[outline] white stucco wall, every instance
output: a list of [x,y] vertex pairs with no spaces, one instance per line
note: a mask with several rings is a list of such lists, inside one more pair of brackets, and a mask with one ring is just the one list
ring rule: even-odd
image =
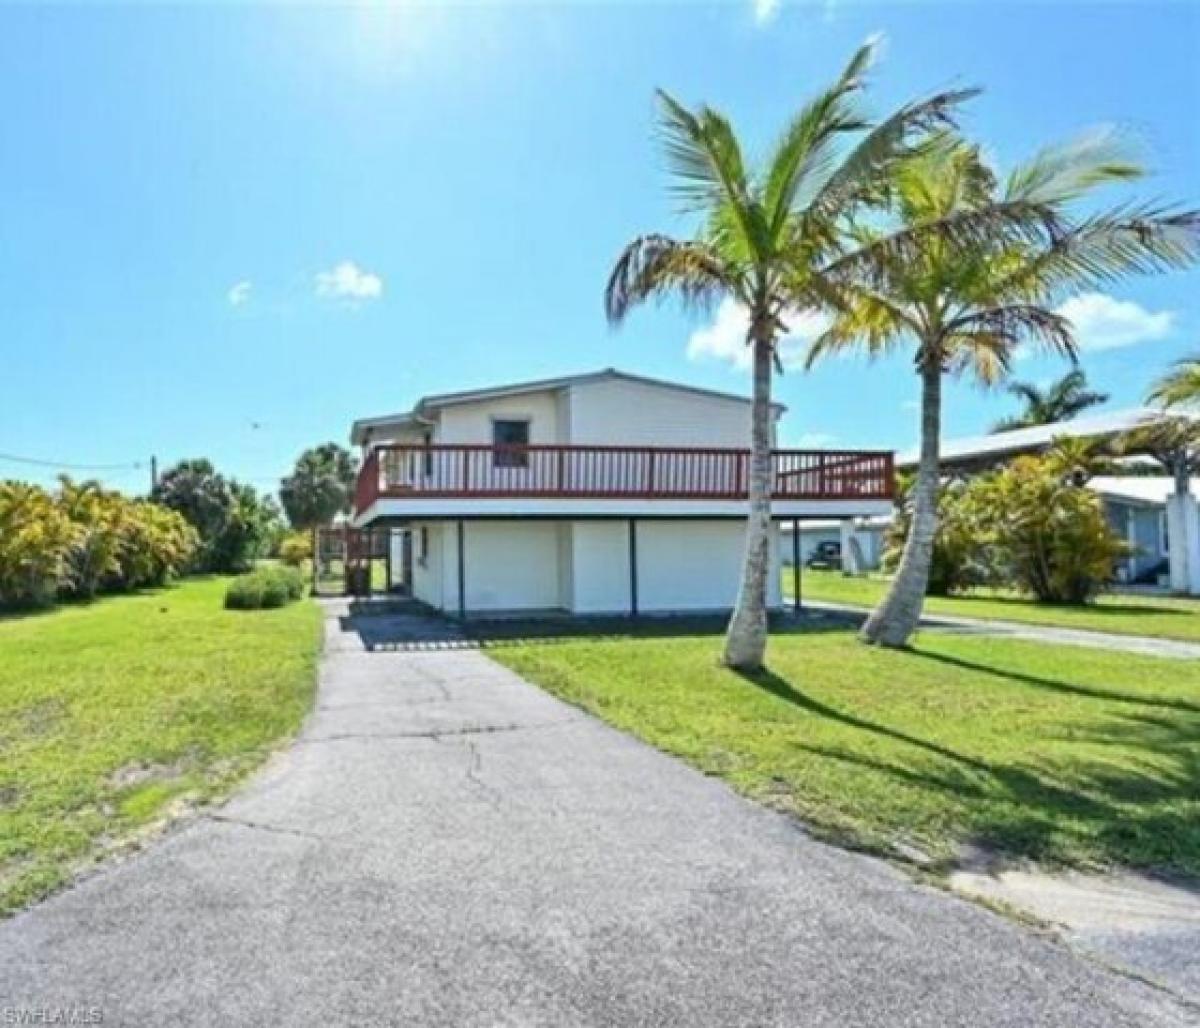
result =
[[[465,529],[467,609],[472,612],[562,608],[581,614],[628,614],[630,601],[629,539],[627,522],[620,520],[564,522],[533,520],[526,522],[466,522]],[[744,542],[744,521],[638,521],[638,609],[644,613],[727,609],[733,604],[739,581]],[[457,612],[458,597],[456,524],[429,523],[429,553],[424,563],[420,560],[419,524],[414,535],[414,595],[418,599],[451,613]],[[781,605],[779,532],[772,531],[768,602],[772,607]]]
[[570,443],[580,445],[682,446],[725,448],[745,448],[750,436],[750,404],[742,401],[620,380],[607,380],[574,385],[570,390],[569,409]]
[[[550,521],[507,522],[466,522],[464,528],[466,606],[469,612],[553,608],[563,606],[560,538],[566,527]],[[457,526],[453,521],[430,526],[430,554],[425,566],[421,566],[419,543],[414,564],[414,594],[416,598],[451,613],[458,610],[458,549]]]
[[[737,521],[692,521],[686,522],[647,521],[638,523],[639,607],[643,612],[728,609],[735,603],[744,553],[745,524]],[[778,530],[771,532],[770,567],[768,578],[768,605],[775,608],[782,603]]]
[[[435,522],[431,523],[414,523],[413,528],[413,597],[438,609],[443,609],[443,555],[445,538],[454,528],[450,525]],[[428,544],[427,550],[422,550],[423,530]]]
[[628,524],[620,520],[574,522],[570,524],[572,571],[572,588],[570,608],[577,613],[625,613],[629,611],[630,590]]
[[559,547],[559,525],[554,522],[472,522],[465,525],[466,575],[467,610],[546,609],[560,606]]

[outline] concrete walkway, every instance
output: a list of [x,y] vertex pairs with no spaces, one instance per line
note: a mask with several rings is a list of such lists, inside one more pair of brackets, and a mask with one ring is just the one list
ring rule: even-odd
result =
[[[784,818],[741,800],[720,784],[547,696],[475,650],[448,648],[421,652],[367,651],[355,621],[332,608],[318,707],[299,742],[223,809],[0,926],[0,1008],[100,1007],[107,1025],[185,1024],[640,1025],[1184,1025],[1198,1015],[1163,992],[1085,961],[1064,947],[946,893],[916,885],[887,865],[814,842]],[[387,621],[372,620],[366,631],[380,637]]]
[[[921,619],[921,628],[986,635],[1001,636],[1040,642],[1180,659],[1200,659],[1200,643],[1102,632],[942,614],[924,613]],[[804,599],[803,610],[842,616],[857,624],[864,621],[870,609],[831,601]]]

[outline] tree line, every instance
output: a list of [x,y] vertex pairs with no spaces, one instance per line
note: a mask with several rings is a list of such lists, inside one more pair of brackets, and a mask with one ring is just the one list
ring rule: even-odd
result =
[[162,585],[187,573],[239,573],[251,570],[260,559],[277,556],[287,543],[289,531],[306,534],[349,510],[357,464],[349,452],[331,442],[303,452],[290,475],[281,480],[279,500],[221,472],[206,458],[184,459],[163,472],[147,498],[128,497],[95,481],[78,482],[64,475],[53,489],[18,481],[0,481],[0,608],[40,607],[62,600],[88,600],[100,594]]

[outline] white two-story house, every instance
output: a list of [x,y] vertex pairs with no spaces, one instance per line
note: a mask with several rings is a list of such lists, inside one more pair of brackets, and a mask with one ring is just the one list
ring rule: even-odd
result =
[[[588,374],[425,397],[404,413],[355,421],[350,438],[363,452],[353,520],[355,527],[402,529],[398,576],[415,598],[446,613],[464,616],[523,611],[616,614],[724,610],[734,603],[743,558],[751,403],[747,398],[609,370]],[[861,517],[890,511],[893,479],[891,453],[776,450],[774,457],[774,517],[779,521]],[[782,606],[780,533],[772,535],[770,604]]]

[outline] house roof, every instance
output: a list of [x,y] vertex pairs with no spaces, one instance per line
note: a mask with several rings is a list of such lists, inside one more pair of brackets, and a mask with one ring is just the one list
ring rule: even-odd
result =
[[[625,381],[707,397],[749,404],[752,399],[742,395],[628,373],[611,367],[592,372],[426,396],[421,398],[410,411],[395,414],[356,420],[351,428],[351,443],[356,444],[364,443],[366,432],[373,428],[428,424],[428,414],[445,407],[536,392],[555,391],[602,381]],[[786,408],[775,402],[772,407],[778,418]]]
[[[1132,408],[1082,417],[1069,421],[1012,430],[983,436],[944,440],[941,449],[941,462],[943,467],[978,464],[1045,450],[1058,438],[1102,438],[1115,436],[1162,417],[1162,412],[1149,408]],[[898,456],[896,464],[899,469],[915,468],[919,459],[919,450],[913,450]]]
[[[1174,479],[1169,476],[1097,476],[1089,481],[1088,486],[1105,498],[1145,506],[1165,506],[1166,498],[1174,492]],[[1200,478],[1192,478],[1192,493],[1200,493]]]

